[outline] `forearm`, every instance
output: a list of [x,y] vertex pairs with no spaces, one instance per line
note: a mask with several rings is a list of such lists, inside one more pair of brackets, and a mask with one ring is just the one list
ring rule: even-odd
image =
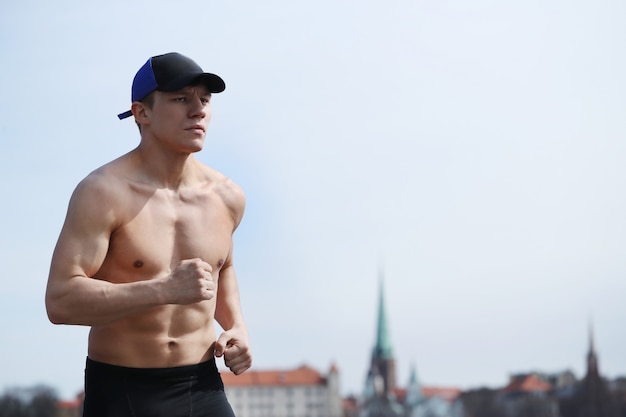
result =
[[239,291],[234,271],[231,266],[229,270],[221,274],[218,289],[215,318],[220,325],[224,330],[229,330],[237,327],[247,333],[241,307]]
[[138,312],[163,304],[159,289],[160,282],[156,280],[141,281],[129,283],[113,283],[83,276],[75,276],[66,281],[62,286],[49,285],[46,294],[46,307],[50,321],[55,324],[67,324],[93,326],[109,323]]
[[238,375],[250,368],[252,361],[252,357],[250,349],[249,337],[241,310],[238,286],[232,267],[229,267],[225,274],[220,276],[220,283],[218,290],[215,318],[225,331],[218,338],[215,345],[215,353],[216,357],[224,357],[224,363],[234,374]]
[[240,304],[238,301],[232,300],[219,302],[219,295],[218,297],[218,306],[216,309],[215,319],[224,330],[240,329],[247,334],[247,330],[241,310]]

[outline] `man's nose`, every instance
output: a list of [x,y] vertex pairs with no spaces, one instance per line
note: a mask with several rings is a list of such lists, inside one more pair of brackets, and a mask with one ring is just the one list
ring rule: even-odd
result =
[[207,109],[208,103],[202,102],[204,101],[200,98],[196,98],[191,101],[190,110],[191,116],[194,117],[202,117],[202,118],[206,117],[207,113]]

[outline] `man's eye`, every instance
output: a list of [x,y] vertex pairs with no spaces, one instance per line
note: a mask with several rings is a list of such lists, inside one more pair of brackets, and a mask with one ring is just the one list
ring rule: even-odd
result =
[[175,101],[180,102],[184,102],[186,101],[186,97],[178,97],[174,99]]
[[208,104],[210,101],[210,99],[206,98],[202,98],[200,99],[203,104]]

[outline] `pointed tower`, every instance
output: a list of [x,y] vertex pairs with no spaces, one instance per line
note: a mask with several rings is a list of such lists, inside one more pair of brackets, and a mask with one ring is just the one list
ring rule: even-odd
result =
[[617,417],[619,414],[607,384],[601,376],[599,370],[598,359],[595,347],[593,333],[593,326],[590,321],[589,330],[589,350],[587,354],[587,372],[582,382],[582,386],[581,401],[578,405],[578,412],[577,417]]
[[403,406],[399,402],[395,392],[396,382],[395,361],[390,337],[385,304],[383,282],[383,274],[380,273],[376,338],[371,357],[370,367],[367,376],[363,398],[359,408],[359,417],[406,417],[406,412]]
[[409,380],[405,402],[405,406],[409,411],[415,408],[422,402],[424,398],[422,391],[421,386],[418,379],[415,365],[412,365],[411,368]]
[[592,378],[599,378],[599,372],[598,359],[595,350],[593,332],[593,324],[594,323],[590,322],[589,327],[589,350],[587,356],[587,379]]
[[393,351],[390,336],[385,305],[383,279],[381,272],[379,284],[379,299],[377,323],[376,339],[372,354],[370,371],[370,375],[375,379],[379,379],[382,385],[380,388],[384,394],[389,394],[396,386],[395,360],[393,356]]

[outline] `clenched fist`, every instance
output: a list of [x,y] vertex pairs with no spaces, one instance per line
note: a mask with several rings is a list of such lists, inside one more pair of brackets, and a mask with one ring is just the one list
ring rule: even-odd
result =
[[215,296],[216,290],[216,285],[212,276],[212,268],[210,264],[198,258],[181,261],[177,267],[167,276],[163,278],[165,296],[169,304],[189,304],[211,299]]
[[222,333],[216,342],[214,352],[216,357],[224,357],[225,364],[235,375],[239,375],[249,369],[252,363],[252,357],[249,345],[247,332],[243,329],[233,328]]

